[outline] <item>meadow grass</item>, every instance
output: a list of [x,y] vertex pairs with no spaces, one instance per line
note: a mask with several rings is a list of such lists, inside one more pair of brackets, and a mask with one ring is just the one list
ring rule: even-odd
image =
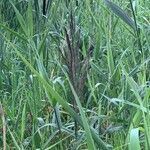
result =
[[1,0],[0,5],[0,109],[0,149],[39,150],[79,150],[83,149],[94,150],[127,150],[150,150],[150,81],[150,59],[149,55],[150,51],[150,2],[146,0],[109,1],[89,0],[82,1],[78,0],[73,1],[67,0],[45,0],[41,1],[31,0],[26,1],[12,0],[7,1]]

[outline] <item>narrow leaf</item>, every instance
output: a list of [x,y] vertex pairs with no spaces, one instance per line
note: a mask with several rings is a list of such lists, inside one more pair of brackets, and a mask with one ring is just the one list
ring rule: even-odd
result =
[[25,33],[26,36],[27,34],[27,30],[25,21],[23,17],[15,6],[12,2],[11,0],[10,1],[10,2],[13,7],[16,14],[16,16],[24,33]]
[[27,16],[28,26],[28,30],[29,34],[28,32],[29,36],[31,36],[32,38],[33,34],[33,27],[34,27],[33,23],[33,19],[32,6],[32,1],[29,1],[28,4]]
[[13,34],[13,35],[26,42],[27,42],[27,39],[19,33],[17,32],[16,32],[5,25],[0,23],[0,27],[4,29],[4,30],[9,32]]
[[111,9],[113,13],[114,13],[119,17],[127,24],[132,28],[135,30],[136,30],[135,22],[127,15],[125,11],[118,6],[112,2],[108,0],[105,0],[106,5]]
[[23,141],[24,137],[25,130],[26,120],[26,102],[25,102],[22,113],[22,117],[21,121],[22,119],[21,124],[21,141]]
[[130,135],[130,139],[129,150],[133,150],[133,149],[137,150],[141,150],[140,146],[139,135],[139,129],[137,128],[135,128],[131,130]]

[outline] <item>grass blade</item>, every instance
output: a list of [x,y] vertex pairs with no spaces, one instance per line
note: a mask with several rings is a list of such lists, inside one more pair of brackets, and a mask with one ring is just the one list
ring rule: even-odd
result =
[[23,141],[24,137],[25,130],[26,120],[26,102],[25,102],[22,113],[22,117],[21,121],[22,119],[21,126],[21,141]]
[[13,7],[16,14],[18,20],[23,31],[25,35],[29,35],[27,33],[27,29],[25,21],[23,17],[15,6],[12,2],[11,0],[10,1],[10,2]]
[[14,145],[15,145],[17,150],[21,150],[20,146],[19,145],[16,140],[16,139],[13,134],[9,128],[8,126],[7,128],[11,136],[13,143],[14,141]]
[[106,5],[111,9],[113,13],[114,13],[119,17],[127,24],[132,28],[135,30],[136,30],[135,22],[126,14],[126,12],[114,3],[108,0],[105,0]]
[[131,130],[130,135],[130,139],[129,150],[134,150],[132,149],[141,150],[140,146],[139,135],[139,129],[137,128],[135,128]]
[[29,1],[28,4],[27,16],[28,26],[28,32],[29,36],[31,36],[32,38],[33,34],[33,27],[34,27],[33,23],[33,19],[32,6],[32,1]]
[[19,34],[21,33],[16,32],[5,25],[0,23],[0,28],[1,26],[4,30],[9,32],[12,33],[12,34],[20,39],[21,39],[26,42],[27,42],[27,39],[23,36]]
[[69,80],[70,79],[68,79],[71,89],[74,96],[79,109],[80,115],[81,113],[81,118],[83,123],[83,127],[84,127],[87,138],[87,144],[89,149],[92,150],[96,150],[92,136],[90,128],[88,124],[88,121],[83,110],[81,103],[72,85],[70,81]]

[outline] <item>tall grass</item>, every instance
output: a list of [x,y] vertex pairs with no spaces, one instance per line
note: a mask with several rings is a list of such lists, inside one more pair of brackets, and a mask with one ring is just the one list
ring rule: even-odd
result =
[[150,87],[150,78],[149,73],[150,65],[149,61],[150,25],[150,2],[141,0],[137,1],[111,1],[107,0],[103,1],[94,0],[76,1],[63,0],[47,1],[49,0],[37,1],[30,0],[26,1],[11,0],[7,1],[1,0],[0,5],[0,91],[0,149],[55,149],[69,149],[73,150],[80,149],[100,149],[104,150],[141,149],[150,150],[150,113],[149,109]]

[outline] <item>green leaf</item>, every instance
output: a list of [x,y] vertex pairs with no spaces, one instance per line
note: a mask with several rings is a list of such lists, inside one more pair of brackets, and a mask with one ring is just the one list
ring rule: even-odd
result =
[[32,38],[33,34],[33,26],[34,28],[33,21],[33,17],[32,8],[32,4],[31,0],[28,2],[27,18],[28,26],[28,32],[29,36],[31,36]]
[[87,145],[89,150],[96,150],[92,136],[91,131],[89,126],[88,121],[85,115],[85,113],[83,109],[80,101],[79,98],[76,93],[70,81],[69,82],[69,77],[68,80],[73,94],[74,96],[79,109],[80,115],[81,113],[81,117],[83,124],[83,126],[85,130],[85,132],[87,139]]
[[17,150],[21,150],[21,149],[18,143],[17,144],[16,138],[13,133],[13,131],[12,133],[9,127],[10,126],[7,126],[7,129],[12,139],[12,141],[14,144]]
[[137,128],[135,128],[131,130],[130,135],[130,139],[129,150],[135,150],[133,149],[137,150],[141,150],[140,146],[139,135],[139,129]]
[[27,29],[25,21],[23,17],[15,6],[12,2],[11,0],[10,1],[10,2],[13,7],[16,14],[16,16],[24,33],[25,35],[29,35],[27,33]]
[[21,121],[22,119],[21,124],[21,141],[23,141],[24,137],[25,130],[26,120],[26,102],[25,102],[22,113],[22,116]]
[[9,32],[12,33],[12,34],[20,39],[21,39],[26,42],[27,42],[27,39],[19,33],[17,32],[16,32],[5,25],[0,23],[0,28],[1,26],[4,30]]
[[119,17],[127,24],[132,28],[135,30],[136,30],[135,22],[127,15],[125,11],[118,6],[112,2],[108,0],[105,0],[106,5],[111,9],[113,13],[114,13]]

